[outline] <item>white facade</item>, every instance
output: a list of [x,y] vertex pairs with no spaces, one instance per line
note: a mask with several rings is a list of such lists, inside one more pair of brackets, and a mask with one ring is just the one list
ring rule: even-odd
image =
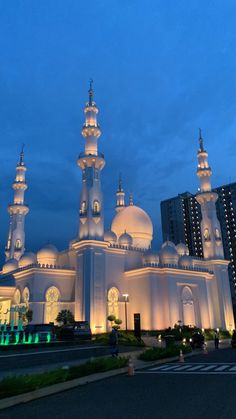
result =
[[[48,245],[34,254],[30,252],[24,253],[24,223],[18,220],[28,213],[22,210],[24,206],[25,177],[18,179],[14,184],[20,182],[19,198],[15,193],[14,203],[16,210],[11,218],[5,264],[2,269],[0,283],[0,321],[10,320],[10,314],[5,314],[11,307],[24,305],[33,310],[33,323],[42,323],[55,322],[58,312],[64,308],[73,311],[76,320],[89,320],[93,332],[105,332],[108,328],[107,315],[114,314],[123,321],[122,326],[125,327],[125,299],[127,306],[127,325],[129,329],[134,329],[134,314],[139,313],[141,317],[141,327],[146,330],[167,328],[181,320],[183,324],[207,328],[234,329],[234,322],[228,275],[228,261],[224,261],[220,226],[216,215],[215,204],[217,195],[211,191],[211,172],[201,136],[198,154],[198,175],[200,179],[201,188],[197,198],[202,208],[202,230],[205,259],[198,259],[189,256],[187,247],[183,244],[175,245],[167,240],[157,253],[151,249],[153,230],[152,221],[145,211],[134,205],[131,197],[128,206],[125,205],[125,195],[120,179],[116,199],[116,212],[109,231],[104,233],[104,213],[101,183],[101,172],[105,164],[104,156],[99,152],[97,142],[101,133],[97,120],[98,109],[93,99],[92,85],[89,87],[89,101],[85,106],[86,121],[81,132],[85,140],[85,151],[79,155],[78,164],[82,172],[82,181],[79,218],[79,230],[77,238],[69,243],[69,248],[59,253],[55,246]],[[15,235],[22,240],[21,254],[15,253]],[[18,227],[12,228],[13,217]],[[19,169],[20,162],[17,167],[23,175],[26,170]]]

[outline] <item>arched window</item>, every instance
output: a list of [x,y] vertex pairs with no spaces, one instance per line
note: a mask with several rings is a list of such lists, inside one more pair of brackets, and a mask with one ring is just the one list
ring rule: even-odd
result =
[[85,202],[84,200],[81,204],[80,214],[83,215],[85,215],[87,210],[86,200]]
[[23,291],[23,300],[26,305],[30,304],[29,303],[30,297],[30,292],[28,287],[25,287]]
[[56,319],[61,307],[59,302],[60,294],[59,290],[55,286],[51,286],[51,287],[47,289],[45,296],[46,301],[45,306],[44,322],[47,323],[52,323],[56,322]]
[[14,294],[14,299],[13,297],[14,301],[14,304],[18,305],[19,303],[20,305],[21,298],[21,294],[19,289],[16,289],[15,293]]
[[58,302],[60,295],[59,289],[54,286],[53,286],[47,289],[45,297],[46,297],[46,302],[52,303],[57,302]]
[[99,214],[100,212],[100,205],[98,200],[94,200],[93,207],[93,213],[95,214]]
[[185,286],[182,291],[182,295],[183,313],[183,319],[184,325],[188,325],[195,326],[196,324],[195,314],[194,303],[191,287]]
[[117,288],[113,287],[108,290],[107,299],[108,297],[108,315],[113,315],[117,318],[119,318],[119,309],[118,305],[119,295],[119,291]]
[[205,241],[209,241],[210,239],[209,230],[210,229],[206,228],[204,230],[204,239]]
[[215,236],[216,240],[221,240],[220,233],[219,229],[217,227],[215,230]]
[[15,243],[15,249],[21,249],[22,245],[21,244],[21,240],[19,239],[17,239]]

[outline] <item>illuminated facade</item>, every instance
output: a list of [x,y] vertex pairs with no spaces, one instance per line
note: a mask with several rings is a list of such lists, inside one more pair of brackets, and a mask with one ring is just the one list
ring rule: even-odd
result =
[[[14,222],[10,226],[6,257],[6,261],[2,269],[0,283],[0,317],[3,322],[5,312],[12,307],[26,306],[33,310],[33,323],[42,323],[55,322],[58,312],[64,308],[73,311],[76,320],[89,320],[93,332],[103,332],[109,329],[107,316],[113,314],[125,323],[125,309],[127,309],[127,325],[129,329],[134,329],[134,314],[140,313],[142,330],[161,329],[172,326],[180,320],[185,324],[206,328],[233,329],[234,323],[227,268],[228,262],[224,260],[220,225],[216,215],[215,202],[218,195],[211,190],[211,171],[201,137],[198,155],[198,173],[201,189],[197,199],[201,206],[202,216],[201,230],[203,239],[205,259],[189,256],[188,247],[182,243],[176,245],[170,241],[165,241],[158,253],[151,249],[153,234],[153,227],[151,219],[145,211],[134,204],[131,195],[127,206],[125,200],[125,194],[120,178],[116,198],[115,214],[109,231],[104,231],[104,207],[101,183],[101,173],[105,164],[104,155],[98,151],[98,140],[101,134],[97,119],[98,109],[93,99],[92,82],[89,91],[89,100],[85,107],[85,122],[82,132],[85,142],[84,152],[79,155],[78,165],[82,172],[82,182],[79,213],[79,228],[77,237],[70,242],[68,249],[60,252],[52,245],[47,245],[36,253],[24,252],[24,230],[23,217],[27,212],[24,200],[25,181],[23,174],[15,183],[20,185],[19,197],[13,201],[17,208]],[[16,169],[25,174],[23,156]],[[21,240],[21,254],[16,252],[16,239]]]

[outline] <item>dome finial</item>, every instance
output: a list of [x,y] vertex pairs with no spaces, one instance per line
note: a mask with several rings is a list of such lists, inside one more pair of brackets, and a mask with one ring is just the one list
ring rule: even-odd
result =
[[203,152],[204,151],[203,140],[202,135],[202,131],[200,127],[199,130],[199,141],[200,151]]
[[92,106],[93,96],[93,80],[94,79],[90,78],[90,85],[88,93],[89,93],[89,105]]
[[123,191],[122,184],[122,176],[120,172],[119,176],[118,185],[118,190],[119,192]]
[[133,206],[133,197],[132,193],[130,193],[129,198],[129,206]]

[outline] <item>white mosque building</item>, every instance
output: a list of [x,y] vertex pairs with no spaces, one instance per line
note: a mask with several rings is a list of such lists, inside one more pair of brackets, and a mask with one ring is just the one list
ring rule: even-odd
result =
[[90,84],[88,103],[85,107],[85,121],[82,132],[85,142],[85,149],[79,156],[77,163],[82,173],[82,180],[79,215],[79,227],[77,237],[69,243],[68,249],[60,252],[52,245],[47,245],[36,253],[25,251],[25,241],[24,224],[29,208],[24,202],[24,194],[27,189],[25,176],[26,170],[23,150],[16,168],[16,176],[12,186],[14,191],[14,201],[8,208],[10,219],[9,233],[5,250],[6,260],[0,275],[0,321],[16,319],[18,307],[29,307],[33,312],[33,323],[42,323],[55,322],[58,312],[66,308],[73,312],[76,320],[89,320],[93,332],[98,333],[108,330],[107,315],[114,314],[125,323],[125,305],[127,310],[127,325],[129,329],[134,329],[134,314],[140,314],[142,330],[161,329],[172,326],[180,320],[187,325],[195,325],[201,328],[209,328],[234,329],[234,321],[228,273],[228,262],[224,258],[220,225],[217,218],[215,204],[218,195],[211,190],[211,170],[201,136],[199,142],[197,174],[200,180],[200,189],[196,199],[201,206],[202,216],[201,230],[203,239],[204,259],[189,256],[188,248],[182,242],[176,246],[170,241],[164,242],[158,253],[152,250],[153,227],[151,219],[144,210],[134,205],[130,196],[129,205],[125,205],[125,194],[120,180],[116,196],[116,212],[109,231],[104,232],[104,207],[101,178],[101,173],[105,165],[104,155],[98,151],[98,140],[101,134],[97,119],[98,109],[93,99],[93,90]]

